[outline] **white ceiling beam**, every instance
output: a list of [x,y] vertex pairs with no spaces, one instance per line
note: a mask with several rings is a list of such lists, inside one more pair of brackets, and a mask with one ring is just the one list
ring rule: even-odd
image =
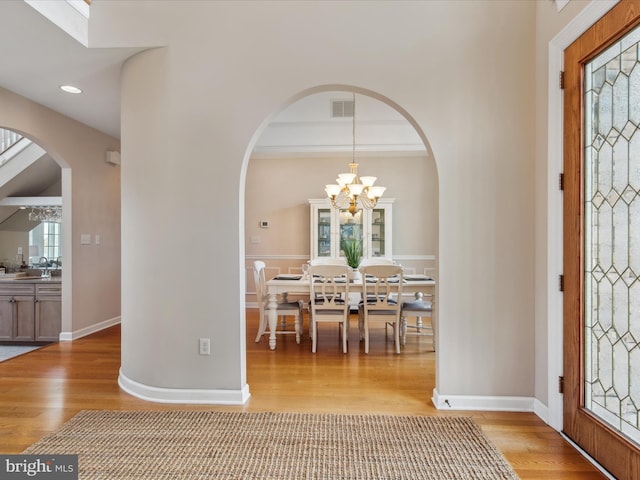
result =
[[0,207],[17,207],[56,206],[62,206],[62,196],[40,196],[38,197],[6,197],[0,200]]

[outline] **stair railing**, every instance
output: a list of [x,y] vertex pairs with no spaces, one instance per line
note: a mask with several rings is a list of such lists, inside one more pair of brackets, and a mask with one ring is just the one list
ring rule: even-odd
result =
[[0,155],[2,155],[10,148],[23,138],[23,136],[13,131],[4,129],[0,129]]

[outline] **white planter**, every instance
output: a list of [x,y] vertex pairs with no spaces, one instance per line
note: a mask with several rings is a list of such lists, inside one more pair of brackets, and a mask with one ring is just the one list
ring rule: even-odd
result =
[[350,268],[349,275],[349,280],[354,282],[358,282],[361,281],[361,273],[360,271],[356,269]]

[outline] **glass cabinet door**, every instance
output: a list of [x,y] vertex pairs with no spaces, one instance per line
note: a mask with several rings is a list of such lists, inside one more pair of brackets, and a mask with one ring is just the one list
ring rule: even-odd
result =
[[355,215],[351,215],[348,210],[340,210],[339,217],[339,244],[338,248],[340,256],[344,256],[343,248],[342,247],[345,242],[350,242],[357,241],[363,248],[363,212],[360,208]]
[[356,241],[361,246],[362,258],[391,258],[393,253],[392,238],[392,209],[394,199],[381,199],[374,209],[358,209],[355,215],[351,215],[347,209],[334,209],[329,200],[325,199],[309,199],[310,209],[310,258],[327,257],[344,257],[343,243]]
[[317,222],[317,252],[319,257],[331,257],[331,220],[332,210],[327,208],[328,209],[318,209]]
[[386,246],[385,242],[386,238],[386,231],[385,227],[386,223],[386,210],[382,207],[377,209],[373,209],[372,213],[371,228],[371,248],[370,257],[386,257]]

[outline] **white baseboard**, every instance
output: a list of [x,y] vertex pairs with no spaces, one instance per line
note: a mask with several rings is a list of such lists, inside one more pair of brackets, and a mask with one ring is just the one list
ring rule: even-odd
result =
[[549,424],[549,410],[547,405],[545,405],[537,399],[534,399],[534,413],[546,423]]
[[510,411],[535,412],[534,407],[534,397],[500,396],[492,396],[452,395],[440,394],[435,388],[433,392],[432,402],[437,409],[444,410],[464,410],[487,411]]
[[239,390],[219,390],[164,388],[145,385],[130,379],[120,369],[118,381],[119,386],[126,392],[142,400],[160,403],[201,404],[242,405],[246,403],[250,397],[249,386],[245,385],[243,389]]
[[81,329],[76,331],[68,332],[61,332],[59,338],[60,341],[72,341],[97,332],[118,324],[121,322],[121,317],[119,316]]

